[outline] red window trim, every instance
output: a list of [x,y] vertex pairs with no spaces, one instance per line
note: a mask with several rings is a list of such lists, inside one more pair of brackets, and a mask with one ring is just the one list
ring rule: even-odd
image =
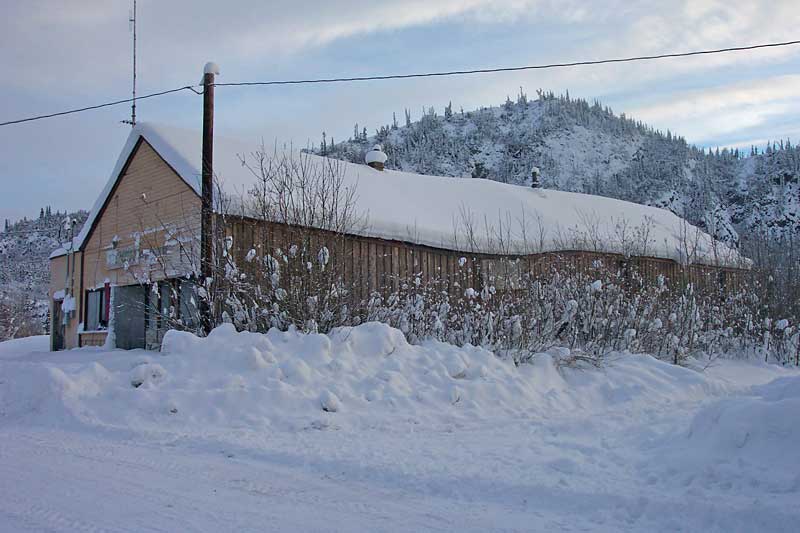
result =
[[110,282],[106,282],[104,285],[105,310],[105,314],[104,319],[107,326],[109,322],[110,310],[110,303],[111,291]]

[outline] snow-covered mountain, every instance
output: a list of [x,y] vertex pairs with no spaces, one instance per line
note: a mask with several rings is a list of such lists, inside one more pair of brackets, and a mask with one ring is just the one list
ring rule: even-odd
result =
[[670,131],[661,132],[622,114],[618,116],[602,104],[539,91],[535,100],[522,94],[500,106],[465,112],[448,106],[440,116],[431,108],[413,123],[407,110],[404,125],[399,125],[396,118],[370,137],[356,125],[352,139],[336,144],[325,138],[315,152],[356,162],[363,162],[365,152],[379,142],[388,156],[387,168],[456,177],[482,177],[515,184],[529,184],[531,167],[539,167],[543,187],[602,195],[667,208],[725,240],[735,243],[742,232],[785,236],[800,229],[800,148],[783,141],[742,151],[725,149],[713,151],[698,149]]
[[0,340],[14,335],[39,333],[46,329],[48,308],[47,303],[47,293],[49,281],[49,255],[63,241],[69,239],[68,231],[65,227],[65,219],[75,220],[75,232],[79,231],[89,213],[82,211],[72,213],[52,212],[49,206],[41,209],[39,217],[33,220],[25,219],[12,223],[6,220],[0,236]]

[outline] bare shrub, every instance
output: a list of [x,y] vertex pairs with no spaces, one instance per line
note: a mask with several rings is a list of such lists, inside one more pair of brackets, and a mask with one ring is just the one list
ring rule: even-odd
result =
[[251,223],[260,236],[252,242],[238,242],[230,232],[220,239],[222,246],[217,255],[218,281],[214,291],[220,304],[221,320],[233,322],[240,329],[265,330],[271,327],[286,328],[292,326],[309,331],[325,331],[351,321],[352,285],[345,284],[345,263],[343,255],[345,235],[358,233],[366,225],[366,216],[356,212],[356,189],[347,187],[344,178],[345,165],[339,161],[280,151],[269,155],[263,148],[241,160],[254,176],[254,186],[240,198],[231,200],[229,213],[222,216],[223,227],[231,228],[231,222]]

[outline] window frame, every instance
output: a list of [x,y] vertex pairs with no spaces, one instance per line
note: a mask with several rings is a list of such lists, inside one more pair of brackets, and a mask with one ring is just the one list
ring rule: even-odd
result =
[[[85,317],[84,326],[85,331],[102,331],[108,329],[108,299],[106,295],[107,287],[86,291],[85,304],[86,313]],[[99,300],[93,304],[91,300],[99,298]],[[91,314],[97,314],[93,318]],[[96,306],[95,310],[92,306]]]

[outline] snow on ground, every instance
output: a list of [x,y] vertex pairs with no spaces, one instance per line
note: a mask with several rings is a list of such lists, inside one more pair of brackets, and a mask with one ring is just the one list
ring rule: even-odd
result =
[[0,359],[5,358],[15,358],[22,354],[29,354],[37,352],[48,352],[50,345],[50,338],[46,335],[41,335],[37,336],[32,336],[19,339],[14,339],[3,342],[0,342]]
[[749,362],[722,361],[703,372],[673,366],[643,355],[617,354],[605,369],[556,369],[556,352],[535,356],[533,364],[517,368],[481,348],[459,348],[436,342],[411,347],[396,329],[373,323],[334,331],[330,336],[274,331],[262,336],[218,327],[207,340],[170,331],[161,353],[112,351],[92,348],[47,354],[44,339],[0,343],[0,531],[252,531],[275,530],[322,531],[493,531],[794,531],[799,520],[800,466],[795,451],[800,434],[800,372]]

